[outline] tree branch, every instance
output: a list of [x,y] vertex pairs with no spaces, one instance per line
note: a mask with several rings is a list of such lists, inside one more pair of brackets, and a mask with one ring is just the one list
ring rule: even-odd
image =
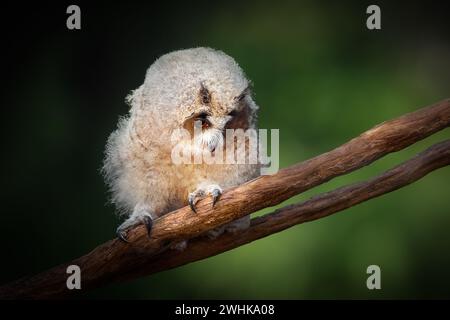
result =
[[[128,237],[132,243],[126,244],[116,239],[108,241],[84,256],[29,278],[24,278],[0,288],[0,298],[40,298],[59,297],[75,293],[66,288],[66,266],[73,264],[80,266],[82,273],[82,286],[84,290],[93,288],[119,280],[131,278],[163,270],[219,253],[292,226],[291,221],[293,215],[298,223],[319,218],[405,185],[420,178],[428,172],[448,163],[448,142],[436,146],[414,159],[409,161],[407,167],[400,166],[373,180],[334,191],[299,205],[287,207],[267,216],[253,220],[251,228],[245,232],[234,236],[227,234],[212,242],[199,238],[191,240],[187,250],[181,253],[169,251],[164,251],[169,243],[177,240],[197,237],[206,231],[232,221],[266,207],[276,205],[293,196],[338,176],[351,172],[368,164],[391,152],[400,150],[450,125],[450,100],[447,99],[434,105],[381,124],[355,138],[338,148],[309,160],[282,170],[271,176],[263,176],[225,192],[213,211],[210,198],[202,200],[197,203],[198,214],[193,214],[187,206],[172,212],[155,221],[152,237],[148,238],[144,227],[138,227],[130,231]],[[351,193],[359,194],[358,199],[352,199]],[[410,170],[415,166],[418,174]],[[342,203],[338,198],[348,199]],[[329,202],[322,199],[335,199]],[[383,184],[390,180],[389,186]],[[305,206],[312,207],[309,212]]]
[[185,264],[210,257],[284,230],[293,226],[325,217],[371,199],[398,189],[419,180],[430,172],[450,164],[450,139],[429,148],[415,157],[373,179],[340,188],[314,197],[305,202],[284,207],[266,215],[252,219],[250,228],[239,234],[226,233],[213,240],[201,236],[190,240],[187,249],[179,253],[169,250],[151,257],[144,263],[136,267],[131,273],[126,275],[123,279],[136,278],[140,276],[147,275],[177,267]]

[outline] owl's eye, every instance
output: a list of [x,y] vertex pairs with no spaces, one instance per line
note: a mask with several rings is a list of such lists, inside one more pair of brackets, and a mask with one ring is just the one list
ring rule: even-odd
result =
[[239,102],[243,100],[246,96],[247,93],[243,93],[241,94],[234,99]]
[[206,129],[210,127],[211,125],[210,121],[207,119],[208,115],[207,113],[203,112],[199,114],[198,114],[196,118],[195,117],[195,121],[200,121],[202,126],[202,129]]
[[228,113],[228,115],[233,117],[237,115],[237,111],[236,110],[232,110],[232,111]]
[[234,98],[236,100],[234,101],[240,102],[248,95],[251,93],[250,88],[250,83],[249,86],[242,91],[242,93]]
[[201,112],[203,113],[198,114],[196,118],[199,120],[206,119],[208,115],[206,112]]

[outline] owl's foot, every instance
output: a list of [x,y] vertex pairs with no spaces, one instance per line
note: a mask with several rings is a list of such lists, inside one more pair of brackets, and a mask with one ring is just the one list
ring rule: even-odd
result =
[[121,240],[127,243],[129,243],[128,239],[127,238],[128,231],[132,228],[138,225],[143,224],[145,225],[149,236],[150,236],[151,231],[153,224],[153,220],[150,214],[146,213],[136,214],[132,213],[134,214],[132,215],[119,226],[116,231],[117,237]]
[[193,192],[189,194],[188,199],[189,205],[193,212],[197,214],[197,211],[195,205],[200,199],[204,198],[209,195],[213,198],[212,207],[214,207],[214,206],[219,199],[221,194],[222,194],[222,189],[217,185],[213,184],[205,187],[200,187],[196,190]]

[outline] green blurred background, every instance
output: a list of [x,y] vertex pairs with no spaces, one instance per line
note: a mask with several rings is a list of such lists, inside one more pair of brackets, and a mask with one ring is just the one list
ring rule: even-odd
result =
[[[3,74],[2,161],[0,236],[3,250],[0,277],[1,284],[25,275],[35,273],[80,255],[112,237],[119,222],[107,200],[106,188],[99,173],[106,139],[116,125],[118,117],[127,113],[124,97],[143,82],[146,69],[158,56],[176,49],[203,46],[220,49],[234,57],[253,81],[256,100],[260,107],[260,128],[280,128],[280,163],[284,167],[330,150],[378,123],[450,97],[450,25],[445,2],[378,2],[382,11],[382,31],[369,31],[365,26],[367,1],[330,2],[309,1],[295,2],[212,2],[153,4],[148,2],[92,3],[77,2],[82,10],[82,31],[70,31],[65,28],[67,3],[49,5],[40,1],[28,6],[17,5],[5,11],[1,18]],[[330,217],[302,225],[209,259],[127,283],[112,285],[81,296],[93,298],[278,298],[298,299],[319,298],[450,298],[450,168],[442,168],[414,184]],[[288,201],[292,203],[345,184],[369,178],[403,161],[434,143],[450,137],[448,129],[403,151],[388,156],[357,172],[337,179]],[[382,273],[382,290],[369,291],[366,287],[366,267],[372,264],[380,265]]]

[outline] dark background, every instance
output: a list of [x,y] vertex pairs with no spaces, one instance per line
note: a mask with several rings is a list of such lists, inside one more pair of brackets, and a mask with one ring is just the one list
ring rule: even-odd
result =
[[[146,69],[160,55],[181,48],[208,46],[223,50],[236,59],[253,82],[257,102],[260,106],[260,128],[280,128],[280,162],[283,167],[330,150],[378,123],[450,97],[450,11],[444,2],[376,2],[382,9],[382,30],[370,31],[365,27],[367,1],[328,2],[311,1],[293,2],[210,2],[153,4],[149,2],[90,3],[73,2],[81,7],[82,30],[70,32],[66,27],[66,7],[74,3],[48,4],[40,1],[33,4],[4,5],[0,19],[2,46],[2,167],[0,230],[1,253],[0,284],[34,273],[78,256],[112,237],[119,222],[107,200],[107,193],[99,170],[107,137],[115,127],[119,116],[127,113],[124,97],[143,82]],[[84,297],[154,298],[450,298],[450,199],[450,169],[444,168],[407,187],[328,218],[300,226],[210,259],[124,284],[114,285],[89,293]],[[399,153],[387,156],[375,164],[294,198],[286,203],[297,202],[317,193],[348,183],[368,178],[389,168],[436,142],[450,137],[448,129]],[[382,272],[382,291],[369,291],[366,287],[366,267],[371,264],[380,265]]]

